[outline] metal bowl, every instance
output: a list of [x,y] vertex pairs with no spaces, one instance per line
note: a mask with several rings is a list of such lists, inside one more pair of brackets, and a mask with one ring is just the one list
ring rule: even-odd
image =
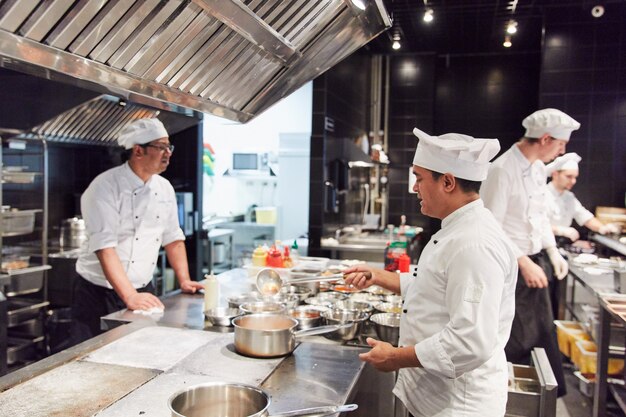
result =
[[374,323],[375,330],[380,340],[390,343],[395,346],[398,346],[399,336],[399,331],[401,314],[389,313],[378,313],[370,316],[370,321]]
[[380,296],[372,294],[365,292],[362,292],[358,293],[350,294],[349,299],[354,301],[365,302],[369,303],[373,305],[377,303],[381,302],[381,300]]
[[290,310],[288,314],[292,317],[298,321],[297,330],[303,330],[308,329],[319,326],[322,322],[323,318],[322,313],[329,310],[327,307],[311,305],[305,306],[300,306],[294,309]]
[[369,316],[372,312],[373,308],[370,303],[350,300],[342,300],[336,302],[333,306],[333,308],[341,310],[346,310],[360,312],[365,313]]
[[322,315],[325,319],[327,323],[331,325],[336,324],[342,324],[351,323],[351,326],[343,328],[331,333],[324,334],[325,337],[334,340],[346,341],[354,339],[359,333],[363,324],[369,315],[364,312],[359,312],[348,310],[331,309],[331,310],[322,313]]
[[250,292],[252,293],[242,294],[237,296],[229,297],[227,300],[229,308],[239,308],[241,304],[259,301],[261,297],[258,292]]
[[308,298],[313,292],[311,289],[304,286],[289,285],[281,288],[280,294],[292,294],[297,296],[300,302],[304,302],[304,300]]
[[299,297],[295,294],[280,294],[280,293],[276,295],[271,297],[263,301],[269,301],[277,303],[284,304],[287,310],[293,309],[298,306],[300,301]]
[[398,314],[402,312],[402,304],[400,303],[381,302],[374,305],[375,309],[381,312],[388,313],[393,313]]
[[403,300],[402,296],[394,294],[392,295],[385,295],[382,297],[384,302],[386,302],[394,304],[400,304],[400,306],[403,302]]
[[232,326],[232,319],[242,314],[238,308],[217,307],[219,308],[210,309],[204,312],[205,316],[213,325],[218,326]]
[[240,311],[244,314],[284,314],[286,311],[286,307],[283,303],[260,301],[245,303],[239,306]]

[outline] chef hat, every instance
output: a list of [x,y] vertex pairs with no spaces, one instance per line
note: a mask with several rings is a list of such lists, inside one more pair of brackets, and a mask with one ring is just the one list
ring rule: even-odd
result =
[[530,138],[539,138],[545,134],[549,135],[556,139],[569,141],[571,132],[580,128],[580,123],[575,120],[565,113],[557,109],[547,108],[535,112],[524,119],[522,124],[526,129],[525,137]]
[[450,133],[439,136],[431,136],[416,128],[412,131],[419,140],[413,161],[413,164],[438,173],[452,173],[455,177],[472,181],[483,181],[487,176],[490,160],[500,151],[500,145],[497,139],[480,139],[465,135],[454,133]]
[[125,126],[118,135],[118,144],[126,149],[130,149],[135,145],[140,145],[145,144],[154,140],[169,136],[164,126],[160,120],[156,118],[145,118],[136,120]]
[[568,170],[578,170],[578,164],[582,159],[576,152],[570,152],[572,153],[567,153],[557,158],[551,163],[546,166],[546,170],[549,176],[555,171]]

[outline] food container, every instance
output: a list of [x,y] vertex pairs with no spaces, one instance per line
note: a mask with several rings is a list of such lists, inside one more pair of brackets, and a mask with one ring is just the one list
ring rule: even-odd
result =
[[14,256],[8,255],[10,256],[3,256],[1,264],[1,272],[5,273],[12,270],[16,270],[26,268],[29,266],[30,256],[18,256],[12,255]]
[[582,324],[575,321],[566,321],[556,320],[554,321],[557,331],[557,340],[559,349],[566,357],[570,358],[573,344],[578,340],[590,340],[590,335],[585,330]]
[[295,294],[288,294],[280,293],[276,295],[269,298],[273,301],[277,303],[284,304],[287,310],[293,309],[298,306],[300,302],[300,298]]
[[235,328],[234,343],[236,351],[242,355],[260,358],[268,358],[288,355],[296,348],[296,337],[310,336],[343,330],[347,325],[339,325],[323,326],[301,331],[294,331],[298,324],[297,320],[286,315],[278,314],[251,314],[237,317],[232,321]]
[[244,314],[282,314],[286,312],[286,308],[285,304],[274,302],[258,301],[253,302],[242,303],[239,307],[240,311]]
[[62,248],[80,248],[87,239],[87,233],[84,219],[77,217],[64,219],[61,224],[60,238],[59,243]]
[[[571,354],[572,362],[578,367],[581,373],[586,374],[596,374],[597,368],[597,346],[593,341],[581,340],[577,340],[572,347]],[[608,375],[614,375],[621,374],[624,368],[624,360],[621,359],[609,358],[608,363]]]
[[256,223],[261,224],[276,224],[277,218],[277,211],[276,207],[255,207],[256,217]]
[[36,213],[42,210],[24,210],[6,211],[1,213],[2,219],[2,236],[15,236],[33,233],[35,222],[35,213]]
[[394,346],[398,346],[400,321],[401,315],[392,313],[378,313],[370,316],[370,321],[374,323],[375,330],[380,340],[390,343]]
[[[214,382],[201,384],[186,388],[173,394],[168,400],[168,405],[172,417],[197,417],[201,416],[222,417],[267,417],[271,399],[270,395],[262,389],[250,385],[231,383]],[[285,416],[326,416],[355,410],[358,406],[353,404],[338,406],[324,406],[287,412],[281,415],[274,415],[274,417]]]
[[340,293],[347,294],[357,293],[362,291],[354,287],[343,284],[337,284],[332,287],[332,290]]
[[400,303],[381,302],[374,305],[375,309],[381,312],[388,313],[394,313],[398,314],[402,312],[402,304]]
[[595,377],[591,377],[591,375],[586,375],[588,376],[583,375],[580,371],[575,371],[574,374],[579,381],[579,391],[584,395],[589,398],[593,398],[593,394],[595,383]]
[[328,324],[347,324],[350,326],[326,335],[324,336],[332,340],[347,341],[354,339],[360,333],[363,323],[367,320],[368,314],[363,312],[359,312],[347,310],[332,309],[322,313],[322,315]]
[[234,296],[227,298],[228,306],[231,308],[239,308],[241,304],[253,302],[261,300],[261,295],[255,291],[251,293],[243,294],[242,295]]
[[372,294],[365,292],[361,292],[359,293],[349,294],[349,299],[354,301],[367,302],[373,305],[377,303],[381,302],[381,300],[380,296]]
[[215,326],[223,326],[225,327],[232,326],[232,319],[242,314],[239,308],[235,308],[217,307],[219,308],[210,309],[204,312],[205,317]]
[[38,292],[42,288],[44,280],[44,271],[52,268],[48,265],[40,265],[42,266],[37,266],[7,271],[6,273],[10,276],[10,280],[9,284],[5,286],[5,295],[12,297],[18,295],[24,295]]
[[323,322],[322,312],[330,310],[329,308],[321,306],[316,306],[310,305],[308,306],[300,306],[294,309],[289,311],[289,315],[294,318],[298,321],[297,329],[300,330],[308,329],[319,326]]
[[369,303],[350,300],[341,300],[336,302],[333,306],[334,309],[354,311],[367,314],[368,318],[372,312],[373,308],[371,304]]
[[280,290],[280,294],[292,294],[297,296],[300,302],[304,302],[304,300],[308,298],[312,293],[311,289],[304,286],[289,285],[287,286],[283,286]]

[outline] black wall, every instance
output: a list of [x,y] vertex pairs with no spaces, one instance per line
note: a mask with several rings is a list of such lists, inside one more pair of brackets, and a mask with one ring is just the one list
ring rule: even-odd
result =
[[547,14],[545,26],[545,41],[542,56],[540,92],[540,107],[554,107],[563,110],[581,123],[581,128],[573,133],[567,148],[567,152],[577,152],[582,158],[578,182],[573,190],[584,206],[593,211],[597,205],[623,207],[625,202],[626,179],[626,4],[607,4],[604,16],[598,19],[593,18],[586,9],[574,9],[558,16]]

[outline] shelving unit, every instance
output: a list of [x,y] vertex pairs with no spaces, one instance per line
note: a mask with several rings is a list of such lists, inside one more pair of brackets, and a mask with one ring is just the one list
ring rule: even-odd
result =
[[37,359],[45,354],[45,319],[49,304],[47,293],[47,271],[51,268],[48,264],[47,232],[48,228],[48,161],[47,144],[44,139],[17,139],[13,137],[5,139],[0,130],[0,159],[1,163],[0,176],[0,204],[2,208],[0,215],[0,259],[2,266],[0,273],[0,290],[6,297],[7,320],[3,320],[0,326],[6,326],[0,332],[0,337],[4,336],[5,340],[0,341],[0,346],[7,346],[1,357],[4,365],[0,369],[10,371]]
[[203,274],[212,272],[218,274],[234,268],[234,230],[228,229],[215,228],[210,230],[203,230],[201,234],[202,254],[202,270]]

